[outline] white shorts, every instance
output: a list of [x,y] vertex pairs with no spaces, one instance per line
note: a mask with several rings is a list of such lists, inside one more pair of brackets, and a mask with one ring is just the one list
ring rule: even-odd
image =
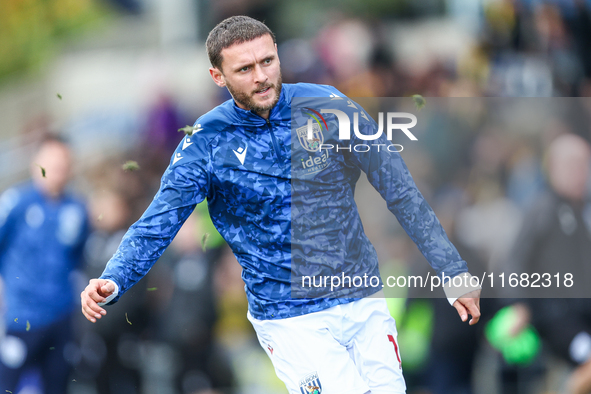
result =
[[325,310],[291,318],[272,320],[257,320],[248,313],[248,318],[253,325],[261,345],[271,359],[278,377],[285,383],[290,394],[376,394],[389,393],[404,394],[406,390],[400,360],[395,322],[388,310],[385,299],[381,298],[365,298],[351,303],[336,306]]

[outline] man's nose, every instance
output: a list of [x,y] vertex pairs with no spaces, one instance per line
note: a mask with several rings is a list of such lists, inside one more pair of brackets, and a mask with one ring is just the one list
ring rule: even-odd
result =
[[264,83],[267,81],[268,77],[260,65],[256,65],[254,69],[254,82],[258,84]]

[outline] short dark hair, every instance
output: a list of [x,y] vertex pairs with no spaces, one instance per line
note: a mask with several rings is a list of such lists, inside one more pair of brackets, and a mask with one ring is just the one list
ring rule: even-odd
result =
[[275,44],[276,40],[274,34],[264,23],[250,17],[249,16],[232,16],[222,21],[211,30],[206,41],[206,46],[207,52],[211,65],[221,71],[221,67],[223,59],[221,54],[222,50],[236,44],[250,41],[269,33]]

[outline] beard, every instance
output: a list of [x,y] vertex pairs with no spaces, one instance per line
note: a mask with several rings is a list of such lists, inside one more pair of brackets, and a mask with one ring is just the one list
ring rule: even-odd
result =
[[[226,86],[235,101],[252,111],[258,113],[269,111],[276,105],[279,100],[282,87],[282,77],[280,73],[276,84],[269,83],[259,84],[256,89],[251,92],[250,94],[245,92],[236,90],[233,86],[226,81]],[[270,104],[262,106],[257,104],[254,99],[256,92],[266,88],[274,89],[275,93],[275,96],[273,100]]]

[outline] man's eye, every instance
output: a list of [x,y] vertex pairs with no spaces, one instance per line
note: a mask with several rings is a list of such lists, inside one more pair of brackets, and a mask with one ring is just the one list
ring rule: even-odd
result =
[[264,62],[266,64],[267,64],[271,63],[272,59],[268,58],[269,59],[265,59]]
[[250,67],[246,66],[244,67],[239,70],[240,72],[244,72],[248,70],[249,68]]

